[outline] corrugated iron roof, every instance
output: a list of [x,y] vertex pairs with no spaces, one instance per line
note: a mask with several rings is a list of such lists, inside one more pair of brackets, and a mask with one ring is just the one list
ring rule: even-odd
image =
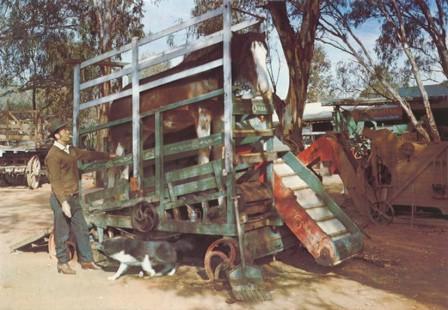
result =
[[[447,84],[441,83],[442,84],[430,85],[425,85],[424,87],[427,92],[429,97],[431,98],[436,97],[442,97],[447,96],[448,98],[448,89]],[[415,98],[420,98],[421,96],[420,92],[418,88],[419,87],[402,87],[404,88],[399,88],[399,94],[404,97]]]

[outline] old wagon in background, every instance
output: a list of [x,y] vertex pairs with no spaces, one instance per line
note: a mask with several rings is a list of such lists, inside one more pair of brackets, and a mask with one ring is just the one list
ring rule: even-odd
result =
[[0,111],[0,185],[25,185],[32,189],[38,188],[42,182],[46,180],[46,174],[43,162],[50,145],[45,128],[45,121],[38,111],[34,110],[12,111]]

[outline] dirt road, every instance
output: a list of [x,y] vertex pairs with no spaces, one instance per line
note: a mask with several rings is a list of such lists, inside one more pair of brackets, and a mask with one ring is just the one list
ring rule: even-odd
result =
[[[131,272],[114,282],[107,280],[113,271],[85,271],[74,265],[78,273],[74,276],[66,276],[56,273],[56,261],[50,259],[44,248],[31,252],[10,253],[9,248],[13,243],[49,226],[52,216],[48,205],[49,187],[47,183],[43,187],[33,191],[23,188],[0,188],[0,309],[155,309],[159,310],[166,309],[448,309],[448,232],[446,228],[425,227],[405,225],[369,226],[364,229],[371,239],[366,238],[365,250],[362,256],[350,260],[335,268],[325,268],[317,265],[304,249],[296,248],[263,263],[267,288],[271,291],[274,300],[258,304],[236,303],[229,304],[228,291],[217,291],[200,277],[202,267],[182,265],[173,277],[151,278],[140,278]],[[340,201],[345,198],[337,197]]]

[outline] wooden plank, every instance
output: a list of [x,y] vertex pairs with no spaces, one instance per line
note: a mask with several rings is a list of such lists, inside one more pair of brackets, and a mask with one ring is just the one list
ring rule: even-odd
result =
[[143,179],[143,187],[146,188],[154,187],[155,185],[155,176],[150,176]]
[[94,204],[89,206],[89,211],[93,213],[98,212],[108,212],[113,211],[120,210],[133,207],[139,203],[143,201],[145,201],[150,203],[159,202],[158,198],[153,195],[147,195],[143,197],[132,198],[134,199],[128,199],[120,201],[109,201],[104,203],[100,205],[94,205]]
[[132,228],[131,218],[130,216],[118,215],[113,215],[101,213],[97,214],[93,214],[89,216],[89,222],[90,222],[96,225],[94,226],[101,227],[106,227],[110,226],[111,227]]
[[10,251],[12,252],[32,243],[37,241],[49,235],[53,230],[53,226],[52,225],[47,228],[36,232],[33,232],[33,234],[27,237],[15,242],[9,246]]
[[207,174],[211,174],[214,172],[213,165],[215,164],[219,166],[222,166],[222,162],[223,161],[219,160],[217,161],[213,161],[205,164],[197,165],[192,166],[172,171],[166,173],[166,180],[169,182],[173,182],[182,180]]
[[240,154],[239,157],[242,162],[249,164],[254,164],[269,161],[267,162],[271,162],[277,159],[277,152],[261,152],[259,153]]
[[234,129],[233,132],[235,137],[244,137],[248,136],[265,137],[270,137],[274,135],[274,129],[265,129],[261,130],[253,129]]
[[195,139],[188,140],[171,144],[165,146],[165,155],[171,155],[179,153],[197,150],[211,146],[221,145],[223,140],[222,133],[216,133],[206,137]]
[[186,183],[174,186],[174,192],[176,196],[180,196],[188,194],[217,188],[216,183],[214,177],[206,177],[197,181]]
[[113,187],[90,193],[86,193],[84,197],[87,204],[97,200],[103,199],[105,200],[110,199],[119,194],[121,194],[125,192],[129,187],[128,180],[120,179],[119,179],[115,185]]

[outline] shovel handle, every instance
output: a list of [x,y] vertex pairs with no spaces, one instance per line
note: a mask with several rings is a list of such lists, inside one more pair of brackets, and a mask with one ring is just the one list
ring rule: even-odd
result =
[[244,234],[243,229],[241,225],[239,210],[238,201],[238,197],[234,197],[233,201],[235,217],[236,227],[237,229],[238,243],[240,254],[241,266],[244,273],[244,270],[246,266],[246,261],[244,249]]

